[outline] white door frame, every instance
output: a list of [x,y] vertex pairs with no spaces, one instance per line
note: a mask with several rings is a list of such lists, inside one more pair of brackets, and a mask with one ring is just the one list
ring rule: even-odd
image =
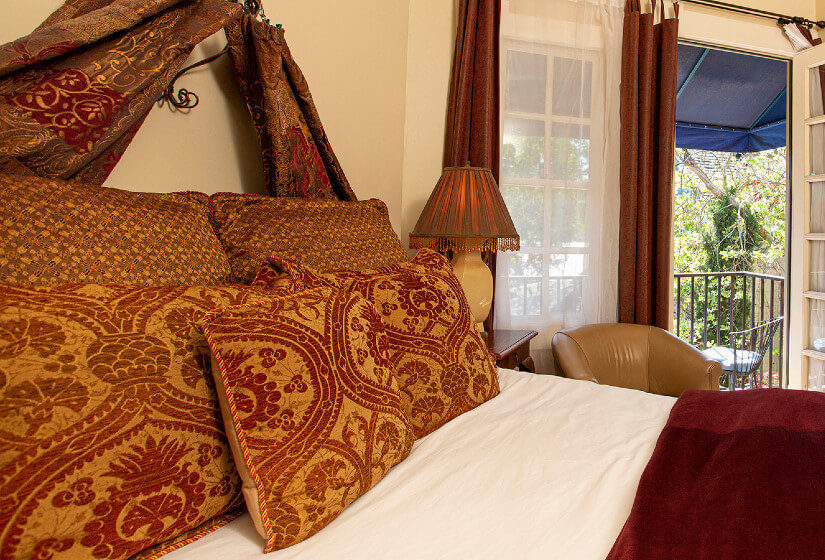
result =
[[825,175],[811,175],[811,126],[825,122],[825,115],[811,117],[811,68],[825,64],[825,43],[798,53],[794,56],[792,64],[790,119],[792,135],[791,144],[791,212],[792,222],[791,227],[789,311],[789,358],[788,379],[790,388],[808,389],[809,360],[825,360],[825,354],[810,349],[808,343],[810,319],[809,302],[825,299],[825,293],[810,291],[810,246],[813,241],[825,239],[825,234],[810,232],[811,186],[817,179],[822,180]]
[[[788,319],[794,278],[798,278],[798,273],[794,268],[794,263],[801,260],[792,258],[796,251],[793,245],[794,233],[801,231],[800,226],[792,217],[802,215],[793,206],[794,197],[792,190],[794,171],[798,166],[794,159],[794,128],[802,128],[792,126],[793,69],[795,60],[789,42],[783,37],[788,51],[782,51],[774,47],[765,47],[761,45],[726,44],[715,41],[706,41],[679,35],[679,43],[725,51],[736,52],[751,56],[758,56],[786,61],[789,66],[788,82],[787,133],[788,159],[786,217],[786,260],[787,266],[785,288],[783,296],[786,319],[782,327],[784,331],[783,370],[789,387],[795,387],[791,374],[794,363],[792,358],[797,347],[792,344],[792,325]],[[675,306],[673,283],[673,274],[670,278],[671,285],[669,291],[670,301],[669,317],[671,322],[670,331],[674,328],[673,319]],[[791,311],[790,316],[799,316],[798,312]],[[671,251],[671,262],[675,256]],[[674,190],[674,209],[675,207],[675,188]],[[675,246],[672,239],[671,247]]]

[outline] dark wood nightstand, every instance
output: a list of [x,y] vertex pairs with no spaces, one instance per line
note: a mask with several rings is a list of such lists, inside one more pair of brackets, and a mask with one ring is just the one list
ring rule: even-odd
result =
[[512,330],[494,329],[485,336],[488,348],[495,356],[497,366],[509,369],[519,369],[530,372],[535,373],[534,361],[530,355],[530,340],[539,334],[531,330]]

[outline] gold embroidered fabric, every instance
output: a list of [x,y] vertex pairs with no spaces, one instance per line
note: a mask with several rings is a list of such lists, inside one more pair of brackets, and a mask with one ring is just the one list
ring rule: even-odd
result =
[[258,530],[266,540],[265,552],[289,546],[315,534],[409,454],[413,441],[412,427],[390,366],[388,340],[381,321],[373,306],[358,294],[329,288],[322,288],[268,301],[222,309],[209,315],[204,322],[204,332],[212,351],[215,375],[228,432],[243,483],[245,500]]
[[50,287],[28,287],[3,284],[0,288],[0,558],[74,559],[79,558],[124,559],[152,546],[174,547],[216,525],[213,519],[242,505],[239,481],[228,446],[209,367],[209,350],[196,322],[214,308],[262,299],[262,293],[248,287],[126,287],[79,284]]
[[225,29],[234,76],[240,92],[246,103],[259,137],[266,190],[273,197],[327,198],[353,201],[357,199],[333,151],[320,119],[304,75],[293,58],[284,37],[284,29],[257,20],[249,14],[241,14],[229,22]]
[[229,193],[220,193],[212,196],[215,226],[231,263],[231,267],[237,281],[247,283],[252,281],[260,267],[271,256],[280,256],[301,261],[314,268],[323,270],[343,268],[361,270],[407,261],[408,257],[390,223],[386,205],[378,199],[350,202],[329,200],[270,197]]
[[0,172],[79,180],[101,185],[119,160],[148,113],[196,44],[222,28],[226,21],[241,9],[239,5],[221,0],[69,0],[32,33],[0,47]]
[[412,261],[361,272],[343,270],[320,273],[294,261],[274,258],[258,274],[252,285],[285,292],[300,290],[318,286],[329,286],[352,290],[361,295],[375,306],[385,326],[389,343],[390,362],[411,417],[417,437],[422,437],[459,415],[498,395],[499,389],[495,360],[478,332],[463,289],[452,271],[451,265],[443,256],[429,249],[420,249]]
[[229,262],[211,226],[208,196],[200,193],[140,193],[34,177],[0,175],[0,282],[40,285],[75,283],[114,283],[136,285],[217,285],[230,283],[231,278]]

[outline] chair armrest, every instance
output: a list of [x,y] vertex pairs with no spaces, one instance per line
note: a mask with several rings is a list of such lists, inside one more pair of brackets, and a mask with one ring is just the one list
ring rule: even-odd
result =
[[554,357],[558,371],[568,378],[589,381],[593,382],[598,384],[598,380],[591,370],[586,357],[584,353],[576,341],[563,332],[558,332],[553,336],[552,343],[552,348]]
[[706,358],[700,351],[668,332],[657,328],[651,328],[650,337],[648,378],[650,392],[663,395],[678,396],[686,389],[718,390],[722,367],[720,363]]

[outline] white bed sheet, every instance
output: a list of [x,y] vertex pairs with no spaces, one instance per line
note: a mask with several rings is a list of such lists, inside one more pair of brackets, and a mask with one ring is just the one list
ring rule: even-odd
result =
[[409,457],[319,533],[301,543],[266,555],[262,554],[263,543],[247,514],[197,541],[167,555],[165,560],[411,559],[523,559],[602,560],[609,551],[630,510],[638,482],[675,399],[563,378],[499,370],[502,394],[417,441]]

